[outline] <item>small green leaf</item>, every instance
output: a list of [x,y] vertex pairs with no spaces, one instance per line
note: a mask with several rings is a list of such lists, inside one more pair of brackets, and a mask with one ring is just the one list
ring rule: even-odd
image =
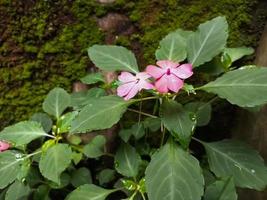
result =
[[2,131],[0,133],[0,140],[8,141],[9,142],[13,143],[14,146],[19,146],[27,144],[36,139],[40,137],[45,136],[52,137],[52,136],[47,134],[43,129],[41,125],[37,122],[33,121],[23,121],[25,122],[20,122],[14,125],[7,127]]
[[39,185],[41,186],[37,186],[39,187],[34,191],[33,200],[50,200],[49,196],[49,192],[50,190],[49,186],[45,185]]
[[144,124],[142,122],[134,124],[131,128],[132,132],[132,134],[136,140],[138,140],[142,138],[145,134]]
[[228,54],[230,57],[232,62],[234,62],[245,56],[250,55],[254,53],[254,49],[253,48],[245,47],[240,47],[236,48],[226,48],[224,49],[224,53]]
[[80,109],[84,106],[88,104],[88,99],[90,102],[90,99],[95,98],[99,98],[106,95],[106,93],[104,89],[100,88],[92,88],[86,91],[76,92],[71,94],[71,106],[75,108],[76,110],[76,108]]
[[140,165],[141,165],[141,159],[140,155],[136,152],[134,148],[128,144],[124,143],[126,144],[121,144],[120,148],[117,151],[115,157],[115,167],[118,172],[123,175],[127,177],[136,177],[138,173]]
[[21,165],[23,161],[21,158],[21,154],[12,152],[10,151],[0,152],[0,189],[6,188],[5,187],[15,180],[18,175],[20,171],[20,165]]
[[91,142],[84,146],[83,151],[86,156],[90,158],[96,158],[102,156],[104,153],[104,149],[106,142],[106,138],[102,135],[98,135],[94,137]]
[[80,187],[73,191],[67,196],[66,200],[105,200],[108,195],[118,190],[116,189],[110,189],[110,190],[102,188],[92,184],[87,184],[80,186]]
[[156,52],[156,56],[157,60],[171,60],[175,62],[179,62],[184,60],[185,59],[187,54],[186,47],[186,42],[185,38],[180,35],[179,32],[172,32],[170,33],[160,41],[160,47]]
[[209,122],[211,118],[211,112],[212,110],[211,105],[210,103],[200,102],[192,102],[187,104],[183,107],[187,110],[194,113],[196,116],[197,126],[206,126]]
[[211,171],[218,177],[228,177],[232,176],[234,180],[235,185],[243,188],[247,188],[259,190],[263,190],[267,185],[267,168],[264,164],[264,162],[257,152],[252,149],[248,146],[240,142],[228,140],[224,140],[222,141],[209,143],[201,142],[204,146],[206,150]]
[[70,183],[71,178],[69,174],[67,173],[62,173],[60,176],[60,182],[58,183],[54,183],[56,182],[50,181],[48,182],[49,186],[53,189],[61,189],[69,185]]
[[100,82],[105,82],[105,80],[102,74],[100,73],[91,73],[93,74],[89,74],[82,78],[81,79],[82,83],[87,84],[94,84]]
[[5,200],[19,200],[26,199],[24,200],[28,199],[27,197],[29,194],[31,190],[29,186],[19,181],[15,181],[8,189],[5,196]]
[[184,109],[182,105],[172,100],[168,101],[164,101],[160,109],[161,110],[160,114],[164,125],[171,133],[174,137],[178,139],[181,144],[186,148],[191,140],[191,136],[195,126],[196,122],[192,113]]
[[120,129],[119,135],[122,140],[126,143],[127,143],[132,135],[132,130],[130,129],[122,129],[121,131]]
[[234,183],[232,178],[228,178],[228,179],[219,180],[213,183],[207,187],[205,192],[204,199],[205,200],[237,200],[237,196]]
[[145,119],[143,123],[145,128],[148,128],[151,132],[155,132],[159,130],[161,126],[161,119],[159,118],[151,118],[149,117]]
[[65,109],[70,106],[71,101],[70,96],[64,89],[60,88],[53,88],[55,89],[51,90],[45,99],[43,103],[43,110],[47,113],[54,116],[58,119]]
[[135,57],[133,53],[125,48],[123,47],[111,45],[94,45],[88,49],[88,53],[90,58],[95,65],[99,68],[106,71],[118,71],[116,70],[123,71],[129,71],[134,73],[138,73],[139,72],[137,62]]
[[106,129],[111,127],[118,122],[124,112],[126,111],[127,107],[130,103],[129,101],[125,101],[121,98],[116,96],[107,96],[97,99],[90,99],[87,103],[89,104],[88,105],[84,107],[73,122],[71,128],[70,132],[73,133],[79,133],[88,132],[94,130],[99,130]]
[[69,132],[70,128],[71,128],[71,124],[72,122],[78,114],[78,111],[72,111],[74,112],[70,112],[60,117],[57,124],[58,132],[59,133],[65,133]]
[[44,177],[58,184],[60,184],[60,176],[63,171],[70,165],[72,158],[71,156],[72,154],[71,148],[66,144],[56,144],[48,149],[48,150],[41,155],[39,166],[40,171]]
[[74,187],[78,187],[85,184],[91,184],[92,182],[92,178],[91,173],[87,168],[83,167],[82,167],[78,169],[73,172],[71,176],[71,183]]
[[35,121],[41,124],[46,133],[47,133],[51,130],[53,123],[50,117],[45,113],[35,113],[31,118],[30,120],[33,121]]
[[115,176],[115,172],[116,174],[115,170],[109,169],[105,169],[103,170],[99,173],[98,178],[100,185],[101,185],[111,182],[113,179],[114,181]]
[[226,42],[228,35],[228,25],[225,17],[218,17],[199,25],[197,32],[196,32],[189,37],[187,45],[188,59],[189,62],[195,67],[197,67],[211,60],[223,50],[226,44]]
[[231,104],[235,104],[242,107],[253,107],[267,103],[267,68],[263,67],[252,68],[240,69],[232,71],[226,73],[222,76],[211,82],[199,88],[202,90],[216,94],[220,97],[228,100]]
[[163,146],[160,150],[153,155],[151,161],[148,166],[146,170],[145,176],[146,188],[148,195],[149,199],[156,200],[176,200],[180,199],[193,200],[200,200],[203,194],[204,186],[204,180],[200,166],[198,160],[172,142],[168,142],[167,144]]

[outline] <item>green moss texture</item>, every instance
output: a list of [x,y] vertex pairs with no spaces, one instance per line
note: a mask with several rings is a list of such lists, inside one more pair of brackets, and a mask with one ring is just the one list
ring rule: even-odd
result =
[[27,0],[23,1],[17,0],[0,0],[0,120],[0,128],[20,120],[26,119],[33,113],[40,110],[42,101],[49,90],[56,86],[62,87],[70,91],[73,82],[83,76],[91,65],[86,52],[87,47],[97,43],[103,43],[105,35],[97,25],[96,19],[103,16],[109,12],[118,12],[128,16],[138,31],[134,35],[118,37],[117,43],[130,47],[131,41],[136,41],[141,45],[144,59],[144,65],[150,62],[154,62],[154,52],[158,45],[159,40],[170,31],[179,28],[194,30],[198,24],[219,15],[225,15],[230,25],[230,33],[229,46],[249,46],[256,47],[267,16],[267,12],[262,8],[260,0],[223,0],[219,1],[211,0],[138,0],[134,1],[118,0],[110,5],[102,5],[94,0],[41,0],[33,1]]

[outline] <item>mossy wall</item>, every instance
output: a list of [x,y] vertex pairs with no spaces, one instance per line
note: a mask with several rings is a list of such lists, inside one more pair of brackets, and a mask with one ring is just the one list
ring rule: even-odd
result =
[[96,19],[103,16],[109,12],[118,12],[128,16],[138,32],[130,36],[121,36],[117,37],[117,43],[126,45],[131,49],[131,42],[135,41],[141,44],[144,58],[142,65],[155,61],[153,55],[160,39],[170,31],[177,28],[194,29],[200,23],[219,15],[225,15],[230,25],[230,33],[229,46],[239,46],[244,45],[256,47],[260,35],[267,17],[267,13],[258,0],[137,0],[133,1],[127,0],[118,0],[114,3],[109,5],[102,5],[94,0],[38,0],[34,1],[28,0],[0,0],[0,119],[0,127],[27,118],[33,113],[41,109],[41,103],[49,90],[56,86],[62,87],[70,91],[73,82],[83,76],[91,65],[86,52],[86,48],[95,43],[103,43],[105,35],[98,27]]

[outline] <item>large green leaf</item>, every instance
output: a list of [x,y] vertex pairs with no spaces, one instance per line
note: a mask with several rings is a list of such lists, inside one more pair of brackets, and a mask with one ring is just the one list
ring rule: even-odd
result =
[[253,48],[245,47],[239,47],[237,48],[225,48],[224,53],[228,54],[231,60],[231,62],[233,62],[237,60],[238,60],[244,56],[253,54],[254,53],[254,49]]
[[216,181],[207,187],[205,192],[204,199],[205,200],[237,200],[237,196],[234,183],[232,178],[227,178],[229,179],[224,179]]
[[111,45],[94,45],[88,49],[88,53],[90,58],[97,67],[103,70],[108,71],[118,71],[116,70],[123,71],[129,71],[135,73],[139,71],[135,56],[132,52],[123,47]]
[[164,101],[162,105],[160,110],[161,110],[160,114],[164,125],[171,133],[174,137],[178,139],[182,145],[186,147],[189,143],[191,139],[192,132],[196,123],[195,118],[192,113],[184,109],[182,105],[172,100],[168,101]]
[[110,190],[102,188],[92,184],[87,184],[81,186],[72,192],[67,196],[66,200],[105,200],[108,195],[118,190],[116,189],[110,189]]
[[72,121],[73,121],[78,114],[78,111],[74,111],[72,112],[68,112],[68,113],[61,116],[57,122],[57,127],[58,129],[57,128],[58,133],[65,133],[69,131],[70,130]]
[[17,154],[10,151],[7,151],[0,153],[0,189],[2,189],[6,187],[8,185],[15,180],[20,171],[20,166],[23,161],[21,158],[20,154]]
[[228,35],[228,25],[226,20],[225,17],[217,17],[200,25],[197,31],[189,37],[187,45],[188,57],[188,61],[195,67],[197,67],[204,63],[209,61],[223,50],[226,44],[226,42]]
[[5,200],[25,200],[29,199],[27,197],[29,194],[31,190],[29,186],[19,181],[15,181],[8,189],[5,196]]
[[117,151],[115,157],[115,167],[118,172],[123,175],[127,177],[136,177],[138,173],[141,162],[141,158],[140,156],[133,147],[126,143],[125,144],[121,144],[120,148]]
[[104,153],[104,148],[106,143],[106,139],[105,136],[101,135],[97,135],[99,136],[94,137],[91,142],[84,146],[83,151],[86,156],[90,158],[96,158],[102,156],[105,152]]
[[230,103],[235,104],[239,106],[246,107],[255,107],[255,106],[267,103],[267,68],[261,67],[253,67],[255,68],[250,68],[235,70],[227,73],[220,77],[214,81],[207,84],[199,88],[200,89],[216,94],[223,98],[227,99]]
[[203,194],[204,184],[204,180],[200,166],[198,160],[180,148],[174,143],[170,142],[164,146],[156,153],[152,157],[151,161],[148,166],[146,170],[145,178],[146,182],[146,187],[149,199],[154,200],[200,200]]
[[177,62],[183,61],[186,57],[187,53],[186,48],[186,42],[185,38],[180,35],[178,31],[176,32],[172,32],[170,33],[160,41],[160,47],[156,52],[156,56],[157,60],[171,60]]
[[53,88],[55,89],[51,90],[45,99],[43,103],[43,110],[47,113],[56,117],[57,119],[61,115],[66,108],[70,106],[71,101],[70,96],[64,89],[60,88]]
[[84,167],[82,167],[78,169],[73,172],[71,176],[71,183],[74,187],[78,187],[85,184],[90,184],[92,183],[92,179],[91,172],[89,171],[90,170]]
[[52,181],[58,184],[60,184],[60,176],[63,171],[70,165],[72,158],[72,152],[70,147],[66,144],[56,144],[48,149],[48,150],[41,155],[41,158],[39,164],[39,169],[43,176]]
[[234,181],[236,186],[245,188],[249,188],[259,190],[263,190],[267,185],[267,168],[264,164],[264,162],[257,152],[252,149],[248,146],[240,142],[228,140],[224,140],[224,141],[208,143],[202,142],[206,150],[210,167],[217,177],[233,176]]
[[92,73],[90,74],[89,74],[79,80],[83,81],[82,82],[82,83],[87,84],[94,84],[100,82],[105,82],[104,75],[103,77],[102,73]]
[[185,109],[191,112],[195,113],[196,116],[197,126],[204,126],[208,124],[211,118],[211,112],[212,110],[211,105],[210,103],[202,102],[191,102],[185,105]]
[[0,132],[0,140],[4,140],[10,142],[15,146],[19,146],[24,145],[29,143],[33,140],[38,138],[42,136],[46,136],[51,137],[53,136],[47,134],[43,129],[41,125],[37,122],[33,121],[23,121],[25,122],[20,122],[16,124],[5,128],[4,130]]
[[129,106],[129,102],[125,101],[121,98],[116,96],[108,96],[97,99],[94,98],[87,101],[88,105],[84,107],[73,122],[71,128],[70,132],[73,133],[78,133],[95,130],[99,130],[109,128],[116,124],[122,116],[122,114],[126,111],[128,104]]

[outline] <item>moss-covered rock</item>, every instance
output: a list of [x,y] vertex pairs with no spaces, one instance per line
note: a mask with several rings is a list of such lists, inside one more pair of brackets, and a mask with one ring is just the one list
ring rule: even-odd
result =
[[262,10],[258,0],[223,0],[219,1],[209,0],[202,1],[198,0],[138,0],[134,1],[118,0],[112,4],[101,4],[93,0],[69,0],[39,1],[1,0],[0,6],[0,128],[8,124],[27,118],[33,113],[41,109],[41,104],[48,91],[57,85],[70,91],[72,83],[85,74],[90,64],[86,51],[87,46],[104,41],[104,33],[97,27],[96,18],[104,16],[107,12],[115,12],[127,14],[138,31],[131,36],[118,36],[115,42],[130,48],[134,41],[142,44],[145,60],[141,63],[143,67],[150,62],[154,62],[154,52],[158,45],[159,40],[170,31],[178,28],[189,29],[195,29],[198,24],[218,15],[225,15],[230,25],[230,31],[229,46],[239,46],[244,45],[256,47],[259,36],[267,16],[266,10]]

